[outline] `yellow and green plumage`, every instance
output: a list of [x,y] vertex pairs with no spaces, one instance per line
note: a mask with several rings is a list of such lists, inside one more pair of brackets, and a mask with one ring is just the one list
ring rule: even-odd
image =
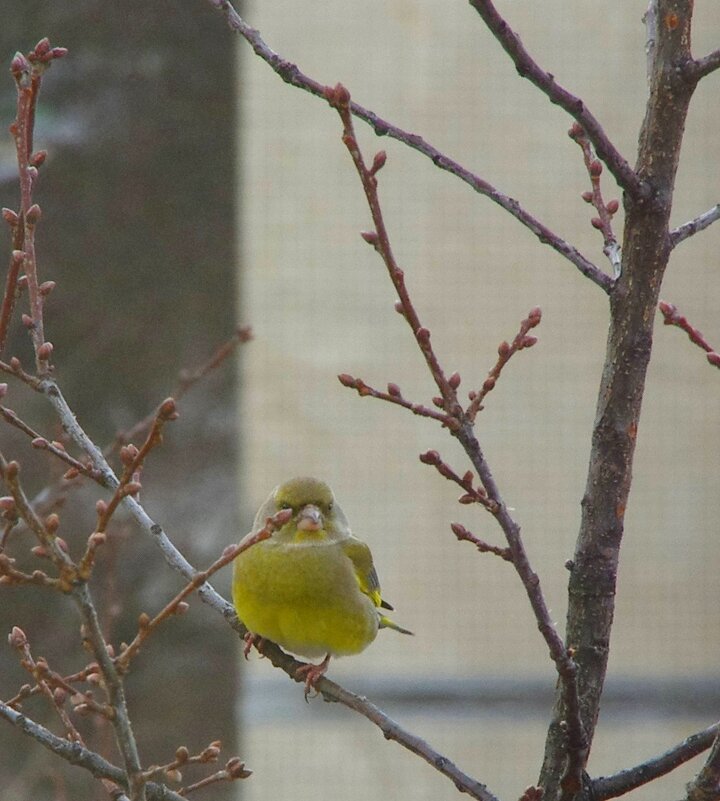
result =
[[312,658],[325,655],[323,664],[306,669],[308,688],[323,673],[331,656],[356,654],[365,649],[375,638],[379,628],[388,627],[407,634],[411,633],[397,625],[381,612],[381,608],[392,609],[382,598],[370,548],[351,534],[347,521],[329,486],[318,479],[304,477],[290,480],[276,487],[256,515],[253,532],[263,527],[267,519],[282,509],[291,509],[292,517],[268,539],[257,543],[240,554],[234,562],[233,600],[239,618],[253,634],[276,643],[293,653]]

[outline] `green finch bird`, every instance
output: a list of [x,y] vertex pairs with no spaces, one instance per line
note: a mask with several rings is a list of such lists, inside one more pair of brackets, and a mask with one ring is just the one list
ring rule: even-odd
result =
[[324,657],[320,664],[304,665],[296,675],[305,678],[306,694],[326,671],[331,657],[359,653],[372,643],[381,627],[391,628],[404,634],[413,634],[389,619],[381,610],[393,608],[382,599],[370,548],[352,535],[346,518],[327,483],[314,478],[302,477],[289,480],[275,488],[256,514],[253,532],[263,527],[267,518],[282,510],[291,510],[293,516],[266,540],[256,543],[239,555],[234,562],[233,599],[238,616],[249,630],[245,655],[258,638],[271,640],[292,653],[311,658]]

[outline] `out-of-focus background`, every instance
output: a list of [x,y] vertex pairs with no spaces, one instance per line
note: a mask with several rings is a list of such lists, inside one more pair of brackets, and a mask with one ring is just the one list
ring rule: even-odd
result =
[[[458,491],[417,458],[434,447],[461,473],[469,467],[450,438],[430,422],[341,387],[335,375],[346,371],[379,388],[394,380],[408,398],[427,403],[434,392],[377,255],[359,237],[371,221],[333,110],[283,83],[202,3],[85,3],[23,3],[2,33],[3,63],[45,34],[72,54],[50,71],[44,100],[57,153],[42,177],[41,257],[59,288],[50,305],[61,382],[98,439],[130,424],[171,391],[178,368],[200,363],[238,322],[252,324],[256,339],[241,352],[237,415],[230,371],[218,375],[184,406],[183,417],[146,479],[148,508],[198,565],[249,528],[256,508],[275,484],[293,474],[312,473],[330,480],[356,534],[371,544],[384,592],[414,639],[383,631],[366,654],[333,662],[329,676],[378,704],[504,798],[514,798],[537,777],[554,682],[553,671],[519,582],[508,565],[455,541],[448,524],[458,520],[486,540],[501,542],[489,516],[457,504]],[[560,628],[565,616],[566,561],[573,553],[606,334],[606,295],[491,203],[419,155],[356,124],[365,157],[385,148],[389,158],[379,177],[386,223],[414,301],[447,371],[459,370],[467,390],[479,387],[497,352],[535,304],[543,309],[538,346],[513,358],[479,418],[478,433],[503,494],[522,525],[527,548]],[[717,719],[720,708],[718,600],[718,375],[679,331],[657,327],[627,520],[608,688],[590,764],[591,774],[607,774],[656,754]],[[275,51],[324,84],[344,83],[358,102],[423,137],[507,193],[604,268],[601,240],[579,195],[589,187],[579,149],[566,135],[571,121],[520,77],[468,4],[424,1],[301,4],[246,2],[242,11]],[[255,656],[243,662],[225,627],[197,604],[140,659],[131,699],[141,709],[140,744],[148,760],[164,760],[191,732],[191,748],[220,735],[256,772],[242,787],[218,787],[209,798],[392,798],[453,799],[457,790],[423,763],[384,739],[366,721],[317,699],[305,705],[301,689]],[[595,2],[503,3],[497,5],[544,68],[585,100],[632,163],[646,95],[644,1],[634,0],[598,14]],[[702,83],[691,107],[673,220],[678,225],[717,203],[716,100],[720,86],[717,74]],[[677,248],[662,291],[713,341],[718,341],[720,229],[713,228]],[[106,575],[133,601],[121,614],[106,597],[117,640],[132,633],[136,612],[159,605],[179,583],[132,530],[121,533]],[[94,798],[92,786],[0,726],[1,798]],[[0,606],[2,630],[17,622],[52,655],[53,618],[37,621],[37,595],[16,592],[13,606]],[[697,3],[693,50],[700,56],[720,43],[720,10],[712,3]],[[677,797],[697,762],[636,797]],[[0,648],[3,698],[23,680],[12,656]],[[81,543],[92,522],[82,518],[67,539]],[[13,114],[10,79],[1,95],[8,122]],[[5,181],[2,205],[13,205],[15,188]],[[608,176],[602,186],[607,200],[617,195]],[[38,489],[49,468],[37,460]]]

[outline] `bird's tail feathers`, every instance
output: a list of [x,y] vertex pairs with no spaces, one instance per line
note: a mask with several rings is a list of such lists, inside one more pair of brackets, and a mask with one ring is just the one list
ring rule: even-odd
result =
[[403,634],[410,635],[414,636],[414,633],[400,626],[390,619],[384,615],[379,615],[379,628],[390,628]]

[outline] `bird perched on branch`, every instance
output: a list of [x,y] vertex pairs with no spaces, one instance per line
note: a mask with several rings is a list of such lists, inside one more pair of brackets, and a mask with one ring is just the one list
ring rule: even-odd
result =
[[311,658],[324,656],[322,663],[305,665],[297,671],[297,678],[305,678],[306,695],[326,671],[331,657],[360,653],[375,639],[379,628],[391,628],[404,634],[413,634],[389,619],[382,610],[393,610],[382,598],[370,548],[352,535],[346,518],[327,483],[314,478],[302,477],[289,480],[275,488],[256,514],[253,531],[262,528],[268,518],[285,509],[292,511],[292,517],[266,540],[257,543],[240,554],[234,562],[233,599],[238,616],[249,630],[246,640],[245,656],[257,639],[268,639],[295,654]]

